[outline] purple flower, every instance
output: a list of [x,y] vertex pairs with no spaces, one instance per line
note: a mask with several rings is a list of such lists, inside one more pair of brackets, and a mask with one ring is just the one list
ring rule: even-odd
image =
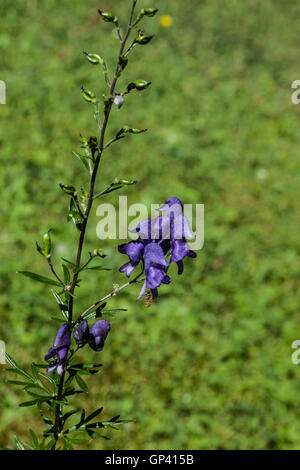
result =
[[187,256],[193,258],[197,256],[195,252],[190,249],[188,243],[186,242],[186,238],[195,238],[191,231],[188,219],[182,214],[183,204],[178,198],[172,197],[167,199],[163,205],[158,209],[161,211],[167,212],[170,219],[170,227],[171,249],[172,254],[171,255],[170,262],[176,262],[178,267],[178,274],[182,274],[183,270],[183,264],[182,260]]
[[166,272],[170,264],[166,261],[163,250],[157,243],[153,242],[146,245],[144,252],[145,268],[145,273],[146,279],[138,297],[138,299],[144,294],[147,287],[150,289],[154,298],[157,297],[157,289],[162,283],[169,284],[171,280],[169,276],[166,273]]
[[[131,232],[138,233],[139,237],[138,240],[121,245],[118,248],[120,252],[128,256],[129,261],[119,268],[119,272],[125,272],[128,278],[139,264],[142,260],[145,274],[145,281],[138,297],[138,300],[145,292],[147,287],[151,290],[153,298],[157,296],[157,289],[162,283],[169,284],[171,280],[167,273],[169,267],[172,262],[177,263],[179,275],[183,272],[183,259],[186,257],[196,258],[196,253],[191,250],[186,240],[194,238],[194,234],[191,231],[188,219],[183,214],[183,204],[178,198],[172,197],[167,199],[163,205],[157,210],[165,213],[152,219],[145,219]],[[170,254],[169,262],[164,258]]]
[[49,365],[46,372],[50,373],[55,370],[60,377],[62,375],[66,365],[68,352],[70,345],[70,326],[67,324],[63,324],[59,329],[56,338],[54,339],[52,347],[50,348],[48,352],[45,356],[45,360],[49,360],[49,359],[54,357],[54,359]]
[[120,253],[125,254],[129,257],[130,261],[121,266],[119,269],[120,272],[125,272],[128,278],[129,278],[131,274],[138,265],[142,258],[144,250],[144,243],[139,240],[135,241],[132,241],[126,244],[118,245],[118,249]]
[[176,211],[176,205],[178,209],[177,208],[178,213],[182,213],[183,205],[181,201],[178,198],[174,197],[169,197],[164,203],[158,210],[163,212],[169,210],[172,206]]
[[119,245],[118,248],[119,252],[123,254],[127,254],[128,258],[129,257],[130,261],[138,263],[141,259],[143,254],[144,248],[144,244],[142,241],[136,240],[138,241],[132,241],[126,244]]
[[183,264],[182,260],[187,256],[193,258],[194,258],[198,255],[195,252],[189,249],[189,246],[185,239],[181,239],[183,240],[173,240],[172,243],[172,250],[171,261],[176,262],[178,267],[178,274],[182,274],[183,270]]
[[92,349],[96,351],[100,351],[103,349],[106,338],[110,330],[110,323],[106,320],[99,320],[90,328],[89,339],[89,344]]
[[88,342],[89,338],[89,331],[88,324],[86,320],[84,320],[77,328],[74,332],[73,335],[76,341],[78,347],[79,346],[83,346]]
[[172,197],[167,199],[163,205],[157,211],[165,212],[167,215],[161,216],[164,217],[164,229],[166,232],[166,227],[169,227],[169,230],[167,234],[164,238],[179,239],[185,238],[192,239],[195,235],[191,231],[188,219],[182,214],[183,206],[182,202],[178,198]]

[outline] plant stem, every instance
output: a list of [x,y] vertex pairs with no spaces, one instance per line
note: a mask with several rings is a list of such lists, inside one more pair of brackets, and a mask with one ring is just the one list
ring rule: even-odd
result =
[[99,304],[113,296],[125,288],[134,283],[142,276],[143,272],[142,270],[142,272],[138,274],[135,278],[131,280],[119,287],[118,287],[104,297],[102,298],[92,305],[81,314],[76,322],[77,323],[86,315],[92,310],[99,305]]
[[65,287],[65,284],[64,283],[60,278],[56,272],[54,268],[50,257],[49,259],[48,257],[47,261],[52,273],[53,273],[53,274],[62,286],[63,287]]
[[[111,99],[105,106],[104,115],[104,120],[101,128],[99,140],[99,150],[95,162],[90,182],[90,186],[88,200],[86,209],[83,215],[83,223],[78,244],[75,271],[72,282],[70,291],[68,324],[72,327],[73,313],[73,296],[78,278],[79,271],[83,247],[88,220],[93,203],[94,197],[94,190],[98,171],[104,147],[104,142],[106,130],[113,103]],[[124,51],[125,47],[133,26],[133,18],[137,0],[133,0],[129,21],[126,33],[123,40],[122,40],[117,63],[113,80],[110,87],[110,95],[113,96],[115,92],[115,88],[122,69],[120,65],[120,59]],[[51,449],[55,450],[58,437],[58,433],[60,409],[60,404],[57,404],[55,413],[54,436],[56,440]],[[60,380],[57,400],[60,400],[63,388],[65,374],[63,373]]]

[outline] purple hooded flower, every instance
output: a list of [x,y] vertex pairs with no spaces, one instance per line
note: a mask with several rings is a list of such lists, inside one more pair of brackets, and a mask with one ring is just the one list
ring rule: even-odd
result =
[[176,262],[178,267],[178,274],[182,274],[183,270],[183,264],[182,260],[187,256],[193,258],[197,256],[195,252],[190,249],[188,243],[186,242],[186,238],[195,238],[191,231],[188,219],[182,214],[183,204],[178,198],[172,197],[167,199],[163,205],[159,209],[159,211],[167,212],[170,220],[171,254],[170,262]]
[[55,370],[60,377],[62,375],[66,364],[68,352],[70,345],[70,326],[67,324],[63,324],[59,329],[56,338],[54,339],[52,347],[50,348],[48,352],[45,356],[45,360],[49,360],[49,359],[54,357],[54,359],[49,365],[46,372],[50,373]]
[[73,335],[74,339],[75,338],[77,345],[78,346],[83,346],[88,342],[89,338],[89,329],[88,324],[86,320],[84,320],[77,328],[74,332]]
[[103,349],[106,338],[110,330],[110,323],[106,320],[99,320],[90,328],[89,339],[89,344],[92,349],[96,351],[100,351]]
[[195,235],[191,232],[190,225],[188,219],[182,214],[183,206],[182,202],[178,198],[172,197],[167,199],[163,205],[157,210],[167,214],[161,217],[164,217],[164,229],[167,236],[163,238],[169,238],[179,240],[185,238],[192,239]]
[[181,240],[173,240],[172,243],[172,251],[171,260],[172,262],[176,262],[178,267],[178,274],[182,274],[183,270],[183,262],[182,260],[187,256],[193,258],[194,258],[198,255],[195,252],[189,249],[189,246],[185,239]]
[[150,289],[154,298],[157,297],[157,289],[162,283],[169,284],[171,280],[169,276],[166,273],[166,272],[170,264],[166,261],[163,250],[157,243],[153,242],[146,245],[144,252],[145,266],[145,273],[146,279],[138,297],[138,299],[144,294],[147,287]]
[[131,274],[138,265],[141,260],[143,256],[144,248],[144,243],[139,240],[135,241],[132,241],[126,244],[118,245],[118,249],[120,253],[125,254],[129,257],[130,261],[121,266],[119,269],[120,272],[125,272],[128,278],[129,278]]

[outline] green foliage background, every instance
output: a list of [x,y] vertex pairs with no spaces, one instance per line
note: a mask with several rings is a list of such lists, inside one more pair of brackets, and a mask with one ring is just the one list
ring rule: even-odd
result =
[[[112,440],[96,442],[96,449],[290,449],[300,448],[300,370],[291,363],[291,343],[300,337],[299,295],[300,260],[299,217],[300,148],[299,107],[291,104],[291,82],[299,77],[299,50],[298,46],[300,5],[297,0],[238,0],[140,1],[141,6],[159,6],[159,16],[145,21],[145,31],[156,34],[155,42],[145,48],[136,48],[122,84],[138,78],[154,81],[144,94],[130,94],[121,112],[115,110],[110,133],[127,124],[151,131],[115,145],[105,154],[98,186],[101,191],[116,176],[139,180],[139,185],[112,194],[106,201],[117,204],[119,194],[128,194],[129,202],[160,203],[174,194],[186,203],[205,203],[205,245],[195,261],[187,260],[182,278],[173,275],[173,284],[160,290],[159,302],[147,310],[142,301],[136,303],[137,285],[111,300],[110,307],[129,309],[112,320],[112,330],[102,353],[85,352],[82,356],[101,360],[104,365],[102,374],[91,378],[91,400],[82,395],[78,403],[90,409],[103,405],[106,418],[117,414],[137,420],[112,433]],[[50,345],[58,327],[50,318],[57,315],[57,306],[47,288],[15,274],[20,269],[49,274],[33,243],[52,226],[56,257],[74,258],[76,232],[74,226],[66,223],[67,200],[57,186],[61,183],[82,185],[87,182],[80,177],[81,165],[70,153],[79,149],[79,133],[93,135],[97,132],[89,107],[80,97],[80,85],[102,92],[104,84],[99,71],[84,60],[81,50],[101,53],[112,67],[118,46],[109,26],[99,20],[95,10],[101,6],[126,19],[130,1],[60,0],[1,1],[0,10],[0,78],[7,83],[7,104],[0,107],[1,208],[0,213],[0,338],[6,342],[7,350],[23,366],[40,361]],[[100,242],[96,236],[96,204],[89,224],[87,249],[102,247],[109,254],[104,264],[114,269],[111,273],[93,272],[80,293],[78,311],[112,289],[112,284],[125,281],[117,270],[125,258],[116,252],[117,240]],[[13,434],[26,438],[29,427],[40,430],[39,416],[16,406],[25,396],[1,380],[0,444],[11,444]],[[159,22],[161,14],[171,14],[173,26],[164,29]],[[5,379],[5,367],[1,365],[1,377]]]

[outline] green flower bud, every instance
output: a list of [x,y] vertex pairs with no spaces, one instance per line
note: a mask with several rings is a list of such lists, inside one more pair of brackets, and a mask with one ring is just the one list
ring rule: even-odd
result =
[[101,64],[102,66],[103,64],[103,59],[97,54],[90,54],[84,51],[83,52],[83,53],[87,58],[89,62],[95,65]]
[[145,8],[141,11],[143,12],[143,16],[151,17],[155,16],[155,15],[158,11],[158,9],[156,8]]
[[77,195],[77,192],[75,187],[74,186],[59,184],[61,185],[59,185],[62,190],[67,194],[74,197],[75,196]]
[[99,9],[98,8],[98,12],[102,18],[105,22],[112,22],[116,24],[117,26],[118,22],[118,18],[114,15],[113,14],[108,12],[104,12]]
[[148,44],[152,39],[153,39],[154,35],[149,36],[142,34],[138,36],[135,41],[137,44],[144,45]]
[[137,181],[130,181],[120,178],[116,177],[113,181],[113,183],[111,184],[117,185],[115,184],[120,185],[118,184],[125,185],[132,185],[137,184]]
[[134,82],[132,82],[130,83],[127,88],[127,90],[128,94],[131,90],[136,89],[140,91],[144,90],[145,89],[149,86],[150,86],[152,82],[148,82],[144,80],[138,80]]
[[90,251],[90,255],[93,256],[97,256],[102,258],[106,258],[104,257],[108,256],[104,253],[103,252],[101,249],[96,249],[91,253]]
[[91,90],[87,90],[83,88],[85,87],[81,87],[81,91],[84,99],[87,103],[88,102],[95,104],[97,101],[96,99],[96,95]]
[[132,128],[129,126],[124,126],[116,135],[117,138],[127,133],[136,134],[142,133],[147,131],[147,129],[142,129],[142,130],[134,128]]
[[44,247],[43,254],[48,258],[50,258],[51,248],[52,247],[50,234],[50,230],[44,234],[43,237],[43,241]]

